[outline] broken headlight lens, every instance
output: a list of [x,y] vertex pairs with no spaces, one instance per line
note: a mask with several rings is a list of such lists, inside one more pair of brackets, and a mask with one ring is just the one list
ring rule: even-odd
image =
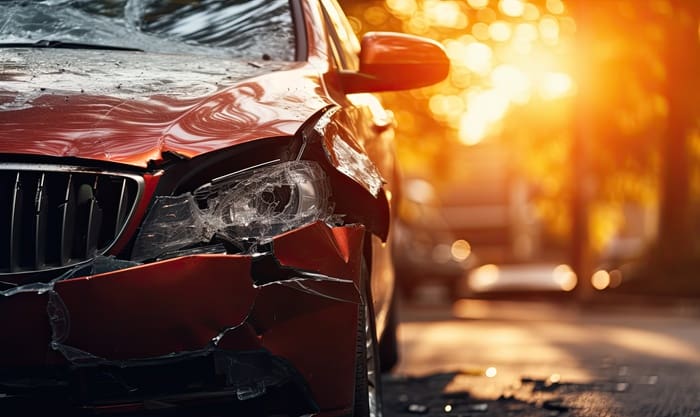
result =
[[137,238],[132,253],[132,259],[139,261],[156,258],[162,254],[222,240],[243,250],[256,243],[262,243],[277,235],[312,222],[329,218],[334,210],[330,201],[330,186],[328,178],[318,163],[311,161],[291,161],[264,166],[225,176],[201,186],[192,192],[174,196],[158,197],[146,218]]

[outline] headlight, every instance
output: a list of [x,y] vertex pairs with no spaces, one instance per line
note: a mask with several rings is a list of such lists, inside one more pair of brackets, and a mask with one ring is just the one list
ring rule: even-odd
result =
[[264,242],[279,234],[318,220],[325,220],[332,214],[333,208],[330,202],[330,185],[326,174],[315,161],[292,161],[251,169],[219,178],[198,188],[193,192],[177,196],[157,198],[145,220],[132,251],[132,259],[139,261],[155,258],[166,253],[218,240],[230,243],[242,248],[252,243]]

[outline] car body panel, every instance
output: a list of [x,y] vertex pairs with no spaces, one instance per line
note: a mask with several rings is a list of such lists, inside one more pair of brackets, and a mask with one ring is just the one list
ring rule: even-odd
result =
[[[265,349],[291,362],[308,383],[314,399],[321,409],[329,410],[347,408],[352,401],[358,306],[362,302],[359,295],[364,227],[354,225],[332,228],[318,222],[281,235],[273,240],[273,251],[281,269],[292,268],[300,276],[284,279],[272,280],[252,267],[255,257],[248,255],[196,255],[129,267],[101,274],[57,281],[40,287],[25,287],[0,296],[0,314],[4,317],[23,317],[23,321],[11,321],[3,327],[7,342],[0,344],[0,366],[6,367],[72,364],[73,367],[126,366],[130,363],[201,354],[216,348],[234,351]],[[333,368],[317,359],[333,351]],[[255,279],[270,281],[262,285],[254,285]]]
[[47,156],[71,157],[147,167],[148,163],[162,161],[164,152],[171,152],[188,158],[262,138],[293,135],[305,120],[331,102],[321,94],[320,77],[313,67],[300,63],[261,63],[198,57],[196,61],[176,55],[149,54],[147,64],[142,53],[71,50],[27,50],[0,51],[0,60],[11,63],[11,70],[5,70],[0,88],[0,114],[4,127],[0,133],[0,153],[22,153]]

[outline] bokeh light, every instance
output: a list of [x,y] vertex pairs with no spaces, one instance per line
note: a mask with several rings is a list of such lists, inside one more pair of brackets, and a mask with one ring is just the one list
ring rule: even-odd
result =
[[555,45],[559,42],[560,31],[559,24],[557,19],[551,16],[545,16],[540,20],[539,25],[539,29],[540,35],[544,42],[550,45]]
[[471,254],[471,246],[466,240],[460,239],[453,242],[451,249],[452,258],[458,261],[463,261],[467,259]]
[[418,10],[418,3],[414,0],[386,0],[386,3],[390,10],[398,16],[409,17],[413,14]]
[[468,23],[467,15],[462,11],[459,5],[456,1],[438,0],[427,0],[424,6],[426,16],[431,25],[454,29],[463,29],[467,27]]
[[569,265],[562,264],[556,267],[553,272],[552,276],[555,282],[560,286],[563,291],[571,291],[577,286],[578,280],[576,275]]
[[565,10],[564,3],[560,0],[547,0],[546,2],[546,6],[548,11],[554,14],[561,14],[565,12]]
[[519,17],[523,15],[525,11],[525,4],[524,0],[500,0],[499,5],[500,10],[506,15],[512,17]]
[[474,9],[478,9],[483,8],[487,6],[489,2],[489,0],[467,0],[468,5]]
[[506,42],[511,38],[512,34],[512,29],[510,24],[504,21],[500,20],[493,23],[488,27],[490,38],[498,42]]
[[600,291],[608,288],[611,282],[610,275],[607,271],[603,270],[597,270],[593,275],[591,279],[591,284],[595,289]]

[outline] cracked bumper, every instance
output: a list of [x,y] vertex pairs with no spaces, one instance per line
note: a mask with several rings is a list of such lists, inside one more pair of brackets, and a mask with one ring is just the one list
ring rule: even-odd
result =
[[[205,368],[212,370],[217,389],[242,401],[263,396],[292,380],[295,390],[323,410],[350,410],[353,396],[358,305],[362,302],[359,294],[364,228],[360,226],[329,227],[322,223],[315,223],[276,237],[272,243],[271,253],[262,257],[243,255],[195,255],[146,264],[97,275],[57,281],[51,289],[20,292],[0,297],[0,315],[3,319],[3,341],[0,348],[0,391],[32,395],[44,392],[57,383],[71,392],[71,402],[94,404],[139,401],[153,395],[190,395],[202,387],[200,369],[177,373],[183,385],[167,392],[143,388],[135,381],[123,384],[123,389],[90,392],[71,376],[54,378],[66,369],[82,374],[96,370],[104,378],[125,381],[136,376],[124,377],[123,370],[170,369],[199,358],[211,358],[216,366]],[[256,352],[278,366],[228,369],[214,358],[241,358],[242,352]],[[269,375],[259,369],[274,369]]]

